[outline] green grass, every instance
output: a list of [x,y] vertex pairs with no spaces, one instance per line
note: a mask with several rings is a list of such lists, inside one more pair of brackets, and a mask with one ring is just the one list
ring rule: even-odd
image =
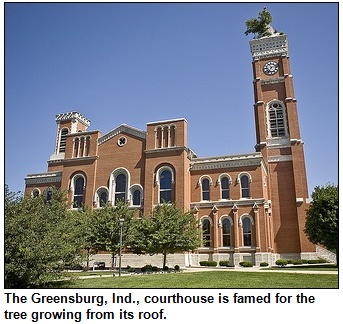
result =
[[334,274],[316,274],[282,273],[266,272],[268,271],[254,272],[220,271],[208,271],[204,272],[182,273],[136,275],[95,278],[77,279],[57,283],[58,288],[338,288],[338,275]]

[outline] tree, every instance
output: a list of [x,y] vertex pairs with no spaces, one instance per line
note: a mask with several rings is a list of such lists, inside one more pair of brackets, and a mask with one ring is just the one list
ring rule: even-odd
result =
[[264,36],[268,36],[272,35],[273,31],[271,27],[270,26],[271,21],[272,23],[272,18],[271,14],[267,11],[265,6],[265,8],[259,14],[258,18],[253,18],[247,21],[246,20],[246,24],[247,30],[245,31],[245,35],[247,35],[251,33],[257,34],[258,39],[259,38]]
[[312,200],[310,207],[307,213],[304,232],[312,243],[317,244],[321,244],[330,250],[334,250],[336,254],[337,265],[338,263],[339,252],[338,225],[338,186],[330,184],[324,186],[316,186],[311,196]]
[[26,196],[18,198],[6,188],[5,193],[5,288],[24,288],[38,286],[43,286],[55,279],[59,278],[66,265],[74,264],[75,260],[79,259],[81,255],[80,235],[75,235],[75,219],[68,214],[65,194],[61,191],[54,188],[52,198],[49,202],[45,201],[43,195],[36,197]]
[[92,222],[92,226],[93,230],[92,237],[93,242],[92,245],[94,249],[111,252],[111,268],[114,269],[114,259],[120,248],[120,219],[124,219],[122,234],[122,246],[126,245],[127,234],[134,214],[129,209],[128,205],[118,200],[115,207],[107,204],[102,208],[94,211]]
[[171,253],[183,252],[195,249],[201,245],[201,240],[200,240],[196,221],[193,214],[189,212],[185,213],[174,204],[169,204],[165,203],[155,207],[151,216],[146,216],[141,219],[136,221],[136,225],[131,233],[131,240],[130,245],[134,252],[139,253],[145,253],[154,254],[163,253],[163,267],[166,267],[166,259],[168,254]]

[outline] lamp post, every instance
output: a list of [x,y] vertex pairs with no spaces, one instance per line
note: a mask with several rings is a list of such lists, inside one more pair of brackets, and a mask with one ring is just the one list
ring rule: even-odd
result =
[[125,220],[121,218],[120,220],[119,218],[120,232],[120,242],[119,259],[119,278],[121,275],[121,265],[122,249],[122,232],[124,221]]

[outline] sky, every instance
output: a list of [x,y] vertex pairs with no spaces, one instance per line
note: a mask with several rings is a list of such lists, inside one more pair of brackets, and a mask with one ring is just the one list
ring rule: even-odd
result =
[[5,130],[5,181],[11,191],[24,191],[26,174],[47,172],[47,161],[54,150],[56,131],[55,115],[59,113],[77,111],[92,121],[89,130],[100,130],[104,134],[124,123],[143,130],[149,122],[182,117],[188,120],[188,146],[200,157],[216,156],[254,152],[256,141],[253,106],[252,61],[249,44],[254,35],[245,36],[245,21],[256,17],[265,5],[273,17],[272,28],[288,34],[291,71],[293,75],[302,140],[304,144],[309,190],[310,195],[316,185],[338,184],[338,5],[334,3],[262,3],[73,3],[6,3],[5,8],[5,76],[5,110],[4,114]]

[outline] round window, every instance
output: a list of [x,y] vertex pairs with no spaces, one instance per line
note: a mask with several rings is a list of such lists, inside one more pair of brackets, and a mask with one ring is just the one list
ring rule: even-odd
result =
[[120,146],[124,146],[127,142],[127,141],[126,137],[123,137],[123,136],[119,138],[117,143],[119,147]]

